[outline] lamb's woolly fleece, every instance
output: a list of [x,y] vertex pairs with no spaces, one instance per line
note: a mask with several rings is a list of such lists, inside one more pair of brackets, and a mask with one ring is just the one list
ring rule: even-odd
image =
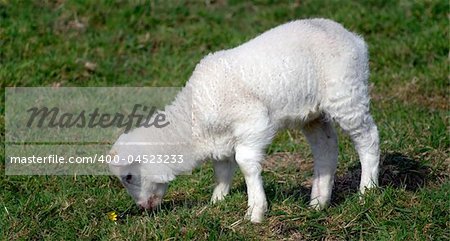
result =
[[[256,169],[261,169],[259,164],[263,159],[264,149],[270,144],[276,132],[283,128],[292,127],[305,128],[315,122],[326,123],[328,119],[335,121],[351,136],[355,143],[364,167],[368,166],[369,170],[363,170],[362,187],[370,186],[370,182],[374,183],[378,170],[378,136],[376,127],[369,113],[369,100],[367,82],[369,74],[367,48],[362,38],[346,30],[338,23],[324,19],[311,19],[290,22],[272,29],[249,41],[235,48],[210,54],[201,60],[195,69],[186,86],[171,105],[166,107],[166,113],[171,123],[168,127],[159,130],[139,128],[119,138],[118,143],[134,141],[157,142],[185,142],[187,145],[170,145],[154,146],[144,150],[142,146],[134,147],[125,152],[137,155],[144,153],[166,153],[181,154],[186,156],[184,164],[154,166],[140,169],[151,169],[152,175],[159,173],[158,181],[170,181],[181,172],[191,170],[205,160],[224,160],[234,157],[240,146],[246,150],[255,150],[256,155],[251,155],[256,163]],[[332,152],[330,166],[334,165],[334,150],[323,150],[323,152]],[[315,132],[307,139],[314,146],[314,135],[319,135]],[[336,138],[331,126],[328,138]],[[246,168],[241,164],[242,160],[236,160],[242,170]],[[327,125],[322,125],[317,128],[327,129]],[[320,158],[319,152],[314,158]]]

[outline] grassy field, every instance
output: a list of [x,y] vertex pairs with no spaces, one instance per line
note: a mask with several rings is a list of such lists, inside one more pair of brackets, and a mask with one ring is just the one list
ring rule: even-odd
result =
[[[235,0],[201,1],[160,1],[156,2],[130,1],[41,1],[25,2],[0,0],[0,84],[2,88],[16,86],[183,86],[197,62],[207,53],[236,46],[277,25],[295,19],[314,17],[331,18],[365,37],[370,49],[372,112],[380,129],[382,154],[381,189],[370,192],[361,203],[357,194],[360,166],[353,147],[345,135],[340,135],[340,163],[331,207],[322,211],[312,211],[307,206],[312,170],[312,157],[301,133],[294,130],[280,133],[268,151],[269,155],[263,174],[269,205],[266,221],[258,226],[242,220],[246,210],[246,194],[244,181],[240,172],[236,175],[231,193],[224,202],[215,205],[209,204],[214,182],[212,168],[209,162],[200,167],[190,176],[181,176],[171,184],[161,209],[155,213],[141,213],[116,178],[105,176],[9,176],[0,171],[0,240],[48,239],[157,240],[187,239],[232,240],[357,240],[450,240],[450,204],[448,112],[449,68],[448,1],[395,1],[379,0],[357,1],[281,1],[261,0],[252,2]],[[116,223],[109,220],[106,214],[110,211],[123,212],[131,207],[131,211]],[[2,99],[0,125],[4,130],[4,90]],[[2,150],[0,168],[4,169],[5,158]]]

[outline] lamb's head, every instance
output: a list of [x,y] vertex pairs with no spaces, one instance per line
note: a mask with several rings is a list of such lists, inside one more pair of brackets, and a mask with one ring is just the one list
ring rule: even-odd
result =
[[152,159],[157,152],[157,148],[144,144],[146,143],[139,142],[139,138],[135,138],[136,136],[132,133],[128,134],[122,134],[113,146],[110,152],[112,160],[109,166],[112,173],[117,176],[128,192],[139,206],[145,209],[152,209],[160,205],[161,201],[167,190],[168,183],[175,178],[168,167],[160,163],[149,163],[148,160]]

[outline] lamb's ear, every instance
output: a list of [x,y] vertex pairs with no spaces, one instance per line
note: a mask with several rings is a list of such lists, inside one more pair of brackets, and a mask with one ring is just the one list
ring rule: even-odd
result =
[[111,149],[108,154],[110,157],[111,162],[110,163],[111,165],[120,167],[122,166],[126,166],[131,164],[128,160],[127,158],[120,158],[118,155],[117,151],[116,151],[113,149]]

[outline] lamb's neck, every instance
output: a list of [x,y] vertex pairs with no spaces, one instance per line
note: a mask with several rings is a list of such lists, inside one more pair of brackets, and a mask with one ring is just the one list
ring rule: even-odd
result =
[[185,86],[177,95],[174,101],[169,105],[165,107],[165,111],[166,117],[169,122],[169,129],[172,135],[180,141],[178,142],[188,143],[192,142],[192,108],[192,100],[190,90]]
[[178,94],[173,102],[165,108],[165,112],[170,123],[168,127],[169,127],[166,137],[176,141],[176,145],[171,145],[171,149],[175,152],[178,153],[184,157],[184,165],[177,167],[174,166],[176,174],[180,172],[188,172],[195,168],[208,158],[210,154],[203,143],[204,139],[199,132],[198,126],[194,123],[195,119],[192,109],[192,92],[190,86],[186,85]]

